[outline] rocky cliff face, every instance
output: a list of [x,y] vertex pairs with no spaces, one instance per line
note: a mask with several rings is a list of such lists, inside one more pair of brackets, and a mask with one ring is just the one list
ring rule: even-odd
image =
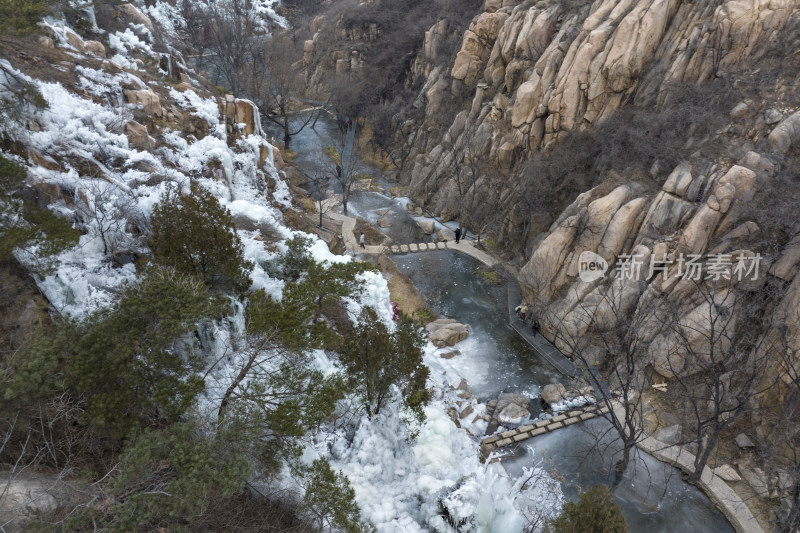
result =
[[[431,72],[424,89],[427,121],[412,135],[415,142],[405,177],[415,195],[439,189],[452,177],[451,163],[439,157],[450,143],[462,154],[466,145],[491,160],[501,173],[542,148],[554,145],[564,133],[604,121],[626,102],[656,106],[672,83],[700,83],[756,66],[759,59],[779,43],[792,44],[792,28],[797,28],[797,2],[790,0],[769,1],[687,2],[672,0],[569,2],[519,2],[487,0],[484,13],[475,18],[464,34],[463,44],[451,68]],[[461,98],[472,101],[455,118],[444,135],[429,135],[428,123],[436,120],[444,101]],[[457,210],[455,206],[438,206],[440,210]]]
[[[527,257],[519,276],[527,300],[535,303],[559,346],[568,352],[573,346],[558,339],[582,339],[591,346],[591,331],[611,329],[659,301],[674,303],[674,312],[691,343],[700,344],[729,294],[752,295],[775,290],[766,310],[787,309],[765,328],[780,328],[797,345],[798,317],[788,310],[798,296],[800,253],[794,227],[779,241],[752,210],[753,203],[764,203],[764,189],[778,186],[772,195],[782,195],[776,176],[794,159],[800,137],[800,100],[792,88],[797,72],[780,63],[800,48],[798,2],[792,0],[711,2],[599,0],[592,2],[522,2],[486,0],[485,11],[474,19],[464,34],[461,49],[450,68],[430,70],[419,104],[426,106],[424,123],[415,129],[403,126],[414,144],[402,175],[412,194],[445,218],[464,218],[464,194],[452,194],[462,169],[477,157],[485,161],[482,178],[468,185],[482,190],[477,196],[498,198],[508,208],[504,224],[493,227],[494,236],[517,243]],[[520,181],[538,179],[524,174],[524,161],[541,151],[556,152],[569,132],[592,129],[630,106],[661,110],[675,86],[690,85],[702,91],[721,79],[738,95],[757,94],[760,99],[734,100],[720,117],[720,126],[701,138],[688,135],[686,160],[667,169],[655,162],[648,175],[608,175],[592,190],[576,191],[571,204],[538,234],[515,234],[514,224],[540,216],[508,199]],[[721,254],[731,263],[753,264],[756,252],[763,254],[758,280],[731,281],[723,287],[702,276],[698,284],[681,278],[682,257],[696,256],[705,262]],[[656,319],[640,322],[653,369],[667,378],[696,372],[687,354],[666,349],[675,334]],[[588,250],[608,262],[610,275],[623,257],[638,258],[646,270],[653,260],[665,276],[644,274],[635,280],[606,278],[585,282],[579,278],[579,256]],[[441,134],[432,127],[448,102],[466,102]],[[751,319],[740,305],[741,318],[725,319],[732,329]],[[426,36],[426,51],[437,34],[434,26]],[[474,229],[487,222],[470,213]],[[695,131],[690,121],[673,127]],[[740,89],[758,87],[755,93]]]

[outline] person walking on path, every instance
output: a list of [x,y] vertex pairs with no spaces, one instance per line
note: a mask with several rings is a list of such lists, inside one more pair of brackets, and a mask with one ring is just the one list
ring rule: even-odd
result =
[[459,226],[455,231],[455,242],[458,244],[460,240],[461,236],[461,229]]
[[535,338],[538,333],[539,335],[540,325],[540,324],[538,320],[534,320],[534,322],[532,326],[533,334],[533,335]]
[[360,247],[365,249],[365,234],[362,232],[359,239],[359,245]]

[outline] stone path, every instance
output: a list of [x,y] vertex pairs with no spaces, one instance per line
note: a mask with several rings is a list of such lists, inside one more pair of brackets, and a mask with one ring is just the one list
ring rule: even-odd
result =
[[[333,206],[338,203],[336,197],[323,201],[323,208],[327,213],[327,217],[342,222],[342,236],[346,250],[356,253],[364,253],[372,255],[414,253],[439,250],[454,250],[472,257],[488,267],[493,267],[500,262],[485,252],[476,248],[472,241],[462,239],[458,244],[453,241],[442,241],[435,243],[419,243],[392,245],[367,245],[362,249],[354,232],[356,220],[348,216],[333,212]],[[562,375],[569,378],[575,378],[582,375],[580,369],[540,334],[535,336],[528,326],[516,316],[514,309],[521,300],[519,285],[510,273],[506,272],[507,284],[509,323],[514,330],[532,346],[536,353]]]
[[485,438],[481,442],[481,455],[484,459],[492,452],[510,445],[520,443],[532,438],[581,422],[588,420],[609,412],[609,407],[593,403],[591,406],[566,412],[551,418]]
[[454,250],[472,257],[489,267],[496,265],[498,261],[487,253],[476,248],[472,241],[461,240],[458,244],[452,241],[441,241],[437,243],[421,243],[403,244],[387,246],[383,245],[367,245],[362,249],[358,244],[358,238],[354,233],[356,219],[339,213],[333,212],[332,208],[338,201],[335,197],[323,201],[323,209],[329,218],[342,222],[342,236],[346,250],[356,253],[364,253],[372,255],[413,253],[440,250]]
[[509,318],[509,325],[532,347],[539,357],[546,361],[559,373],[569,378],[576,378],[582,375],[579,368],[540,334],[534,335],[529,325],[521,320],[514,310],[521,302],[521,294],[518,281],[508,272],[507,279],[507,302]]
[[470,256],[476,259],[486,266],[492,267],[498,263],[497,260],[485,252],[476,248],[472,241],[462,240],[458,243],[451,241],[442,241],[435,243],[418,243],[395,245],[389,246],[389,251],[394,254],[409,253],[437,250],[454,250]]
[[[723,479],[718,476],[708,467],[704,467],[698,486],[726,517],[738,533],[764,533],[763,529],[744,501]],[[695,456],[679,445],[668,445],[651,437],[648,437],[639,442],[637,446],[659,460],[676,467],[685,472],[690,473],[694,472],[694,462]]]

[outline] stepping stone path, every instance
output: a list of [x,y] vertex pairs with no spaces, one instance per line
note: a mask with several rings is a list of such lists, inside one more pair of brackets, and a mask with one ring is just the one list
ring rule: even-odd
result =
[[487,253],[475,247],[472,241],[462,240],[458,243],[451,241],[442,241],[431,243],[415,243],[386,246],[380,245],[368,245],[362,248],[358,245],[358,240],[354,233],[357,219],[334,212],[332,208],[338,201],[335,197],[324,201],[327,216],[331,219],[342,223],[342,235],[346,249],[358,253],[364,253],[374,255],[378,255],[386,253],[397,254],[411,253],[440,250],[454,250],[469,255],[490,268],[499,262]]
[[574,410],[562,413],[550,419],[544,420],[483,439],[481,443],[481,456],[485,459],[491,453],[501,448],[527,440],[574,424],[588,420],[609,412],[608,406],[594,404],[586,408]]

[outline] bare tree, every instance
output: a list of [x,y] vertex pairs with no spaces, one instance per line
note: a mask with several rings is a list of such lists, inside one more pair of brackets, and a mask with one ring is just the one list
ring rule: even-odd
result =
[[292,137],[298,134],[308,125],[315,121],[321,112],[319,108],[303,114],[293,112],[292,103],[301,93],[304,83],[300,61],[301,53],[296,42],[286,33],[275,33],[264,45],[260,54],[252,56],[252,66],[246,75],[247,83],[247,94],[252,97],[262,111],[263,117],[280,127],[283,133],[284,148],[289,148]]
[[146,218],[139,210],[134,198],[127,192],[120,189],[114,185],[98,179],[92,179],[87,184],[80,187],[76,195],[76,211],[86,229],[100,238],[103,245],[103,256],[109,256],[121,251],[136,251],[139,247],[135,237],[128,230],[143,230],[147,223]]
[[405,111],[402,106],[406,103],[400,98],[387,102],[380,102],[371,105],[363,111],[373,129],[373,133],[370,142],[374,150],[380,151],[388,157],[394,167],[402,170],[412,149],[418,132],[413,126],[413,122],[410,123],[411,127],[405,129],[406,120],[403,115]]
[[192,53],[197,54],[198,57],[202,58],[206,49],[209,45],[207,19],[204,10],[191,0],[181,0],[179,7],[182,17],[186,24],[186,28],[183,28],[192,48]]
[[342,200],[344,214],[348,215],[348,204],[352,196],[355,191],[354,186],[356,180],[362,167],[358,159],[353,152],[355,145],[353,138],[354,134],[353,130],[348,130],[336,145],[323,148],[325,159],[324,165],[336,183]]
[[688,313],[676,305],[670,318],[666,321],[667,331],[656,338],[657,347],[667,354],[665,361],[686,412],[684,418],[692,422],[693,442],[697,449],[694,462],[694,471],[687,480],[696,484],[719,441],[721,433],[752,408],[752,399],[767,386],[763,381],[766,365],[779,349],[772,337],[763,333],[770,329],[774,316],[764,316],[764,292],[749,294],[733,285],[730,281],[693,283],[692,292],[699,304]]
[[211,61],[218,73],[224,80],[228,88],[235,94],[243,93],[242,81],[247,70],[253,63],[253,58],[257,56],[263,48],[267,38],[264,27],[264,21],[256,8],[257,0],[211,0],[206,4],[205,15],[204,38],[213,54]]
[[307,185],[312,197],[316,203],[319,216],[318,226],[322,227],[323,223],[323,214],[327,211],[326,194],[329,189],[329,185],[332,177],[330,166],[327,156],[320,154],[313,168],[307,175],[308,180]]
[[651,325],[660,307],[660,298],[639,298],[645,282],[618,278],[606,288],[598,287],[595,298],[584,299],[566,315],[549,310],[544,319],[559,326],[554,328],[557,344],[565,347],[582,372],[584,378],[593,388],[597,398],[609,411],[602,416],[610,423],[610,429],[618,438],[622,448],[613,466],[615,474],[615,485],[620,482],[629,465],[637,443],[644,437],[644,409],[642,392],[647,385],[644,369],[647,364],[646,355]]
[[[765,392],[758,399],[761,408],[761,428],[765,429],[763,443],[770,453],[766,458],[770,465],[777,470],[777,496],[783,500],[778,522],[779,530],[783,533],[791,533],[800,529],[800,428],[796,422],[800,417],[800,346],[797,335],[800,319],[797,306],[792,303],[790,295],[783,301],[773,328],[768,334],[778,346],[767,373]],[[773,384],[771,376],[778,376]],[[782,497],[788,496],[788,501]]]
[[488,226],[487,207],[492,203],[487,195],[494,190],[488,186],[490,169],[481,147],[477,145],[472,132],[467,132],[458,138],[468,139],[462,146],[447,132],[443,145],[443,159],[438,168],[441,171],[447,171],[452,177],[450,186],[455,198],[458,222],[460,227],[464,229],[471,228],[478,240],[479,245],[482,233]]

